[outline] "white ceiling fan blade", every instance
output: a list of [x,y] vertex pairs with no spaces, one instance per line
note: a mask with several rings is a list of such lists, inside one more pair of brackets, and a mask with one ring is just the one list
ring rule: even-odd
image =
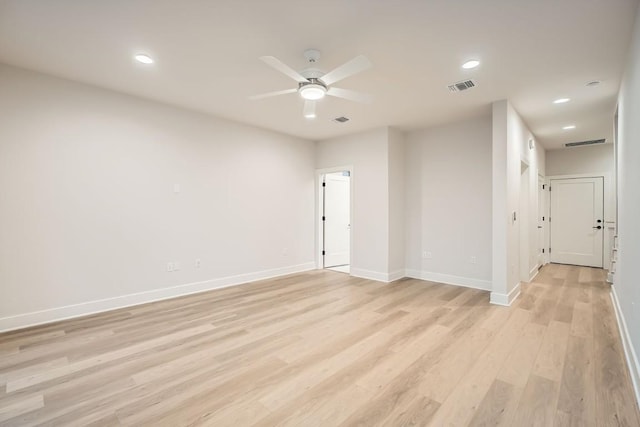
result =
[[372,64],[364,55],[360,55],[326,74],[319,79],[327,85],[330,85],[348,77],[370,68]]
[[294,80],[300,83],[307,83],[308,81],[306,78],[296,71],[276,58],[272,56],[263,56],[259,58],[268,65],[277,70],[288,76]]
[[344,89],[332,87],[327,91],[327,95],[342,98],[349,100],[367,104],[373,102],[373,96],[369,94],[364,93],[351,90]]
[[270,92],[257,95],[249,96],[249,99],[253,100],[257,100],[269,97],[298,92],[297,91],[297,89],[293,88],[295,89],[289,89],[277,91]]
[[305,100],[303,112],[304,117],[309,119],[317,117],[316,116],[316,101],[310,100]]

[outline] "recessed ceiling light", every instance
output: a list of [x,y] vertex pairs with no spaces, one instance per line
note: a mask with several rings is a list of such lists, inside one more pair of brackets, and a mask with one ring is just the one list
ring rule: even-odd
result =
[[565,126],[561,129],[566,130],[571,130],[576,128],[576,126],[574,125],[567,125],[569,126]]
[[481,63],[477,60],[469,60],[462,65],[462,68],[467,69],[472,69],[477,67]]
[[308,119],[312,119],[316,118],[316,114],[314,113],[305,113],[304,117]]
[[554,104],[559,104],[566,103],[570,101],[570,98],[560,98],[553,101]]
[[145,54],[136,54],[135,57],[136,61],[137,61],[144,64],[151,64],[154,62],[152,58],[149,56]]

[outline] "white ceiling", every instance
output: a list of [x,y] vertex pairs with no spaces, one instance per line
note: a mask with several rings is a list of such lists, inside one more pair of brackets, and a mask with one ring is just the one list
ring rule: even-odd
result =
[[[315,140],[352,133],[374,127],[391,126],[411,130],[489,113],[491,101],[508,98],[546,148],[557,148],[569,141],[612,137],[612,118],[638,0],[325,0],[321,2],[301,0],[95,0],[0,0],[0,62],[35,70]],[[272,54],[297,70],[306,66],[302,53],[307,48],[318,48],[323,54],[318,66],[327,72],[359,54],[367,55],[374,67],[335,86],[372,93],[376,99],[370,106],[328,97],[318,104],[317,119],[302,118],[302,100],[295,94],[251,102],[248,95],[296,87],[294,81],[263,64],[258,57]],[[474,78],[479,86],[467,92],[450,94],[446,85],[467,78]],[[151,66],[136,64],[131,57],[137,52],[148,52],[157,62]],[[483,61],[476,70],[462,70],[461,64],[472,57]],[[573,98],[569,104],[555,105],[551,102],[560,96]],[[330,119],[345,115],[352,121],[339,125]],[[603,83],[593,88],[584,85],[595,78]],[[573,132],[560,129],[569,123],[578,126]]]

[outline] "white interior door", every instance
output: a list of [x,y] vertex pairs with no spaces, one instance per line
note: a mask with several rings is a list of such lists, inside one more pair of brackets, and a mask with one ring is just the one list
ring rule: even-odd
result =
[[604,229],[603,206],[603,177],[591,177],[589,178],[563,179],[551,180],[550,240],[550,254],[551,262],[586,266],[603,267],[603,237]]
[[325,175],[324,198],[324,219],[323,223],[324,227],[324,267],[344,266],[350,264],[350,175],[340,172]]

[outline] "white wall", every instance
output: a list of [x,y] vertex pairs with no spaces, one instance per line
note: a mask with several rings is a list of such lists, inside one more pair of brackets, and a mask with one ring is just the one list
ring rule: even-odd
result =
[[404,213],[405,203],[405,137],[403,133],[396,129],[388,128],[389,196],[389,272],[394,280],[405,276],[405,217]]
[[[49,320],[313,267],[314,169],[314,146],[311,142],[31,72],[0,65],[0,283],[0,330]],[[181,271],[167,272],[167,261],[180,261]],[[195,259],[202,259],[202,268],[195,269]],[[180,184],[180,193],[174,193],[174,184]]]
[[628,62],[619,96],[619,131],[617,145],[618,215],[619,256],[614,281],[615,293],[623,322],[623,338],[626,344],[637,397],[640,401],[640,366],[637,359],[640,354],[640,205],[640,122],[640,51],[640,8],[636,20]]
[[614,144],[599,145],[576,147],[547,151],[546,156],[547,172],[547,176],[575,174],[586,174],[596,172],[613,172],[614,160]]
[[388,148],[388,129],[384,127],[363,133],[320,141],[316,145],[316,169],[324,169],[345,166],[353,166],[352,185],[352,246],[351,275],[386,281],[390,279],[389,272],[389,171]]
[[519,271],[520,276],[519,279],[522,282],[529,282],[531,265],[530,264],[531,252],[530,248],[534,235],[528,232],[528,226],[531,220],[530,198],[531,193],[530,184],[530,168],[526,162],[521,162],[521,167],[518,216],[519,228],[519,260],[520,264]]
[[[532,276],[537,268],[537,256],[536,243],[537,223],[538,175],[545,175],[544,147],[535,142],[535,138],[517,112],[508,101],[503,100],[493,103],[492,154],[493,193],[492,197],[493,213],[492,247],[493,255],[492,278],[493,289],[491,297],[492,302],[499,304],[510,304],[518,295],[522,273],[521,266],[527,266]],[[521,179],[522,163],[528,164],[528,203],[521,203]],[[527,256],[527,262],[520,263],[521,256]],[[530,150],[528,142],[534,140],[534,147]],[[526,239],[521,239],[521,233],[526,234]],[[528,204],[528,212],[522,212]],[[515,211],[517,220],[512,219]],[[527,248],[520,248],[521,242]]]
[[614,144],[605,144],[601,145],[577,147],[548,151],[546,155],[547,169],[547,176],[552,177],[576,175],[604,176],[604,219],[605,224],[604,241],[604,268],[610,269],[610,249],[615,228],[616,214],[615,198],[614,165]]
[[492,109],[492,271],[492,293],[493,301],[506,304],[510,302],[508,296],[510,279],[508,275],[509,233],[512,224],[510,207],[508,203],[508,193],[507,189],[508,177],[507,163],[508,155],[508,134],[507,130],[508,104],[506,100],[493,102]]
[[[524,271],[520,271],[520,278],[522,282],[528,276],[529,281],[537,273],[538,267],[537,247],[538,185],[538,176],[547,174],[546,169],[546,152],[542,145],[537,143],[535,137],[517,111],[509,103],[508,114],[509,145],[514,148],[512,162],[518,164],[518,170],[514,174],[520,180],[524,178],[520,172],[522,163],[528,164],[528,183],[528,192],[523,192],[518,188],[517,194],[511,192],[509,196],[517,205],[519,209],[517,219],[518,235],[517,246],[521,247],[520,255],[528,258],[520,263]],[[533,149],[529,145],[529,140],[533,140]],[[528,200],[517,201],[524,197]]]
[[[408,276],[487,289],[491,289],[491,141],[492,124],[490,116],[408,133],[405,153],[406,185],[405,205],[406,223],[406,267]],[[431,252],[431,258],[423,258],[423,252]],[[476,263],[471,263],[471,257],[475,257]]]

